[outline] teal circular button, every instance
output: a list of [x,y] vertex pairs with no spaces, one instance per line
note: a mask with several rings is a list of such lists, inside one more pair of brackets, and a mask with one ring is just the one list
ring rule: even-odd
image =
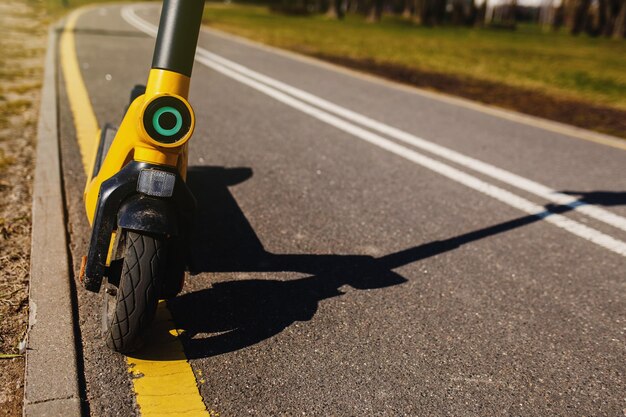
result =
[[[157,110],[154,114],[152,122],[153,126],[157,133],[164,136],[172,136],[178,133],[182,127],[183,119],[180,111],[170,106],[166,106]],[[172,114],[176,118],[176,123],[174,127],[169,129],[166,129],[162,127],[159,120],[161,116],[166,113]]]

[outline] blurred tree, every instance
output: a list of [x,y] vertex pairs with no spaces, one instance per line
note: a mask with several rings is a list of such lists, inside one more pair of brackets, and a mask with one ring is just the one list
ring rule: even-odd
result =
[[561,1],[559,6],[555,8],[554,17],[552,22],[552,26],[553,30],[557,31],[558,30],[562,27],[565,21],[565,10],[564,3],[565,2]]
[[476,0],[470,0],[469,7],[465,22],[467,25],[472,26],[476,25],[478,17],[479,17],[479,9],[476,4]]
[[465,23],[464,0],[451,0],[451,23],[454,25],[461,25]]
[[573,35],[577,35],[586,27],[589,8],[591,1],[589,0],[567,0],[565,8],[566,10],[566,18],[568,29]]
[[375,23],[381,21],[384,4],[384,0],[371,0],[369,7],[369,11],[367,19],[368,22]]
[[542,0],[542,3],[540,5],[539,18],[539,22],[545,30],[553,27],[556,14],[556,8],[554,4],[554,0]]
[[619,0],[600,0],[599,5],[599,12],[601,15],[601,23],[598,28],[599,34],[609,37],[612,33],[617,15],[619,12]]
[[484,21],[485,25],[501,28],[511,29],[515,29],[517,17],[517,0],[509,0],[506,2],[486,2],[487,4],[485,10]]
[[367,0],[348,0],[349,4],[348,5],[348,11],[351,13],[366,15],[368,15],[367,14],[369,10],[369,1]]
[[431,25],[439,25],[443,23],[445,19],[446,11],[446,0],[429,0],[431,4]]
[[483,0],[480,6],[476,8],[476,14],[474,18],[474,25],[478,26],[482,25],[485,21],[485,18],[487,6],[487,0]]
[[423,19],[425,11],[426,3],[425,5],[426,0],[412,0],[413,2],[413,11],[412,18],[413,22],[419,25],[423,24],[424,23]]
[[619,11],[615,19],[615,21],[612,36],[615,39],[620,39],[626,37],[626,0],[621,0],[620,2]]
[[446,8],[446,0],[414,0],[414,11],[413,18],[414,22],[418,24],[432,26],[441,24],[444,21]]
[[344,5],[342,0],[329,0],[329,3],[328,8],[326,14],[327,17],[333,19],[343,19],[344,17]]
[[594,35],[600,35],[605,33],[605,31],[610,31],[613,25],[614,18],[614,14],[612,11],[612,0],[599,0],[598,9],[598,24],[594,31]]
[[410,19],[413,14],[413,0],[404,0],[403,4],[404,4],[402,15],[405,19]]
[[[569,32],[576,35],[584,31],[591,36],[604,36],[619,39],[626,37],[626,0],[541,0],[536,10],[527,5],[518,7],[518,0],[250,0],[250,1],[270,4],[270,9],[289,14],[326,13],[327,17],[334,19],[343,19],[346,13],[358,13],[365,17],[368,22],[379,22],[384,12],[393,13],[406,19],[411,19],[416,25],[437,26],[445,23],[457,26],[464,25],[470,26],[483,24],[506,28],[515,28],[517,19],[525,21],[538,21],[543,27],[557,29],[565,23]],[[60,0],[66,5],[70,0]]]
[[414,5],[414,22],[421,25],[429,25],[431,20],[430,18],[431,12],[431,2],[435,0],[415,0]]

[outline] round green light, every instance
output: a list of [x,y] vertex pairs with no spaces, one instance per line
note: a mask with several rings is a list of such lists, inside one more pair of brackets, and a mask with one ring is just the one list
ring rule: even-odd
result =
[[[153,126],[157,133],[164,136],[172,136],[178,133],[182,126],[183,120],[180,111],[170,106],[165,106],[156,111],[154,114],[152,122]],[[159,120],[160,116],[166,113],[170,113],[176,118],[176,123],[174,127],[170,129],[166,129],[161,126]]]

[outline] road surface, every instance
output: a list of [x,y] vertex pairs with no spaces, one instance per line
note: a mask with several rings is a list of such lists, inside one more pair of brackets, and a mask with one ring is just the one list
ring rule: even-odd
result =
[[[203,273],[188,278],[184,293],[166,306],[182,335],[180,340],[208,415],[390,415],[474,416],[623,415],[626,365],[626,152],[622,147],[592,142],[567,129],[547,129],[470,105],[362,76],[244,42],[206,30],[202,32],[190,95],[198,123],[191,143],[189,182],[201,205],[196,250]],[[160,8],[146,4],[132,7],[117,5],[93,8],[80,13],[73,32],[77,62],[98,123],[118,123],[132,86],[146,81]],[[88,410],[94,416],[138,414],[139,385],[127,358],[107,351],[100,337],[99,298],[78,287],[81,362]],[[90,234],[82,203],[85,176],[67,88],[79,81],[60,77],[60,119],[62,160],[73,268],[76,275]]]

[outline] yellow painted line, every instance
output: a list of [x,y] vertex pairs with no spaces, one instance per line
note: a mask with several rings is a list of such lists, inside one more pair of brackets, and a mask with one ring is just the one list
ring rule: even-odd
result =
[[62,69],[64,77],[71,110],[73,115],[75,129],[81,155],[83,166],[86,173],[94,156],[98,139],[99,126],[88,95],[82,76],[76,53],[74,31],[77,19],[86,9],[81,9],[75,11],[69,16],[60,41],[60,49]]
[[179,334],[165,301],[160,301],[149,338],[145,341],[145,346],[136,357],[127,357],[127,362],[131,373],[137,403],[143,416],[158,416],[162,415],[177,416],[209,416],[214,413],[208,413],[199,392],[196,377],[185,355],[183,347],[178,338]]
[[[160,301],[155,319],[144,348],[133,357],[127,357],[128,370],[131,375],[137,403],[142,416],[149,417],[167,416],[188,417],[197,417],[216,416],[220,413],[207,410],[199,391],[196,377],[185,355],[183,347],[178,337],[179,333],[165,302]],[[82,76],[76,53],[74,31],[77,19],[89,8],[83,8],[73,12],[68,18],[61,40],[61,64],[83,164],[86,173],[95,152],[98,138],[98,124]]]

